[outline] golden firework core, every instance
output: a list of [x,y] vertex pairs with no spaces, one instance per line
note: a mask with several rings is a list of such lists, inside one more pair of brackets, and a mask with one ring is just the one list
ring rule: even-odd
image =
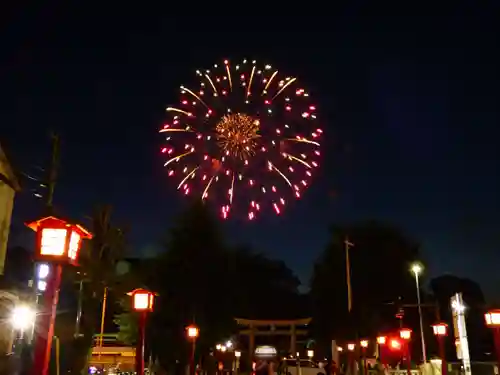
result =
[[245,159],[254,154],[257,143],[257,139],[261,136],[258,133],[260,126],[260,121],[245,114],[237,113],[223,116],[217,125],[216,128],[218,144],[225,153],[227,155],[232,155],[241,159]]

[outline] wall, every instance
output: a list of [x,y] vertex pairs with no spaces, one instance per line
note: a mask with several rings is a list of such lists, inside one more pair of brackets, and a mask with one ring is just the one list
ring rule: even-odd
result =
[[[14,200],[15,192],[12,188],[3,181],[0,180],[0,275],[2,275],[4,271],[5,259],[9,234]],[[0,164],[0,173],[2,173],[1,168]]]

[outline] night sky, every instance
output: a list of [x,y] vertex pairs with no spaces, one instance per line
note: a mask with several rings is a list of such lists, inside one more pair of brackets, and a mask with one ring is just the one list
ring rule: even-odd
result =
[[[500,209],[499,146],[500,62],[494,5],[479,7],[477,2],[454,2],[449,9],[403,9],[374,2],[347,2],[351,5],[307,14],[278,14],[234,9],[231,15],[211,9],[176,9],[166,5],[147,8],[136,2],[121,2],[119,7],[96,7],[52,2],[11,10],[1,25],[0,108],[1,136],[15,165],[26,172],[45,161],[50,146],[47,137],[50,128],[59,131],[63,140],[61,177],[56,192],[56,204],[70,214],[82,218],[97,202],[113,204],[118,222],[131,225],[134,254],[150,255],[159,250],[158,243],[186,202],[166,175],[160,150],[162,138],[157,132],[165,117],[165,106],[176,103],[179,85],[194,79],[194,70],[228,59],[248,58],[270,63],[299,78],[316,99],[325,135],[322,165],[309,190],[279,217],[261,215],[258,222],[233,221],[223,223],[232,243],[252,243],[256,249],[286,261],[307,284],[314,260],[326,244],[330,223],[376,218],[397,224],[423,244],[423,256],[430,264],[430,277],[447,272],[476,279],[490,297],[499,297],[498,284]],[[36,213],[36,200],[29,195],[30,183],[16,201],[15,224]],[[25,241],[24,232],[15,232],[12,241]]]

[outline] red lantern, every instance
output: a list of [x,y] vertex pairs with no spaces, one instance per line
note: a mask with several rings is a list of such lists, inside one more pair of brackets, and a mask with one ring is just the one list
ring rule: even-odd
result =
[[140,288],[128,293],[128,295],[132,297],[132,302],[133,302],[132,306],[135,311],[144,312],[153,312],[153,306],[154,298],[156,294],[148,290]]
[[437,323],[433,325],[432,326],[434,335],[436,336],[438,342],[440,355],[441,359],[441,367],[442,365],[441,371],[442,375],[447,375],[447,371],[446,354],[445,349],[444,338],[447,334],[447,329],[448,325],[445,323]]
[[412,332],[412,330],[407,328],[404,328],[400,329],[400,337],[404,340],[410,340]]
[[485,319],[486,325],[490,328],[500,328],[500,309],[493,309],[495,310],[491,310],[486,313],[485,314]]
[[77,265],[79,253],[83,239],[91,239],[92,235],[89,231],[77,224],[73,224],[59,218],[52,216],[48,216],[25,224],[37,233],[37,243],[35,256],[36,260],[45,262],[64,263],[73,265]]
[[495,347],[497,356],[497,366],[500,366],[500,309],[493,309],[485,313],[485,321],[487,326],[493,330]]
[[439,323],[432,325],[434,335],[439,336],[446,336],[447,334],[447,324],[445,323]]
[[198,327],[194,325],[191,325],[186,328],[187,334],[187,336],[191,339],[195,339],[198,337],[199,333],[199,329]]

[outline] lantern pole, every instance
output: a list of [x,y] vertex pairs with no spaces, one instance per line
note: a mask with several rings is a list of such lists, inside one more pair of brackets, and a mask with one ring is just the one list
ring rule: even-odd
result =
[[136,349],[135,361],[136,363],[136,375],[144,375],[144,367],[145,369],[144,363],[145,341],[145,336],[146,320],[147,312],[142,310],[139,314],[139,331],[137,344]]
[[[61,280],[62,268],[61,264],[54,264],[48,276],[47,287],[43,297],[42,313],[38,315],[37,327],[39,331],[34,344],[33,371],[33,375],[47,375],[49,367],[57,306],[59,298],[59,292]],[[52,146],[51,161],[48,169],[46,206],[48,213],[52,212],[54,191],[57,178],[57,167],[59,159],[59,136],[53,132],[52,137]]]

